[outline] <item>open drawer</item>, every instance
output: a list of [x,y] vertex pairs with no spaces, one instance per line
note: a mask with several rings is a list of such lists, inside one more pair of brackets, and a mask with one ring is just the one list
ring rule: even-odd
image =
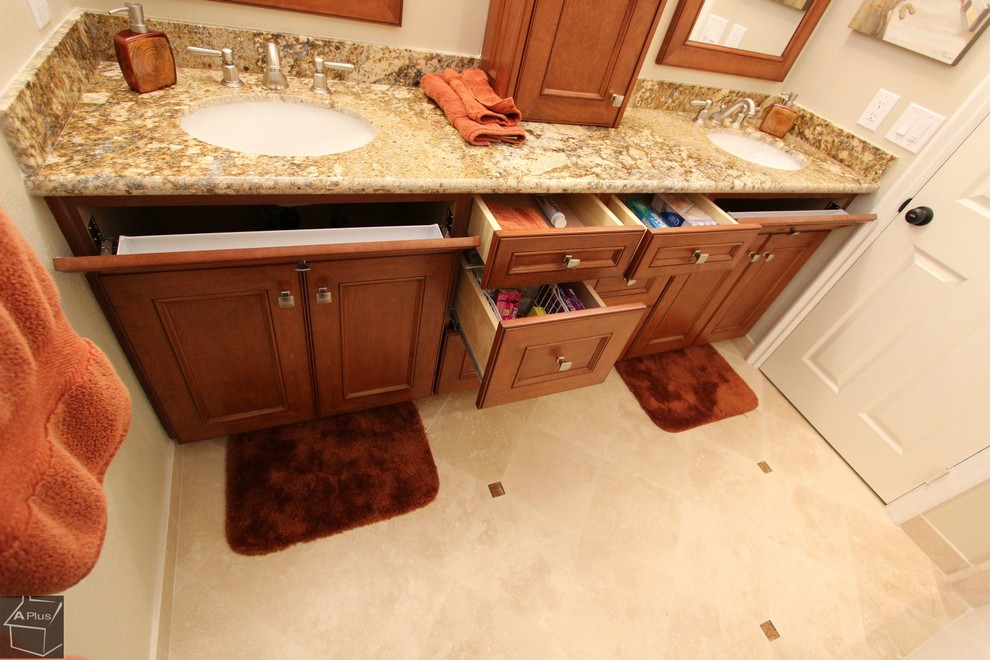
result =
[[586,308],[579,311],[563,311],[544,315],[502,320],[480,283],[477,274],[463,262],[457,286],[455,307],[465,341],[482,377],[476,406],[483,408],[574,389],[603,382],[624,348],[646,310],[642,303],[628,304],[607,307],[590,287],[580,282],[567,284]]
[[840,207],[839,203],[848,200],[835,200],[827,196],[780,197],[726,196],[712,195],[710,202],[738,224],[759,224],[762,228],[762,233],[793,233],[799,231],[830,230],[874,220],[877,218],[874,214],[851,214]]
[[[688,199],[707,217],[716,224],[662,228],[647,228],[649,233],[630,268],[626,277],[630,280],[729,269],[733,268],[747,257],[747,250],[759,231],[759,226],[739,224],[703,195],[678,195]],[[652,195],[612,195],[609,199],[608,208],[624,223],[646,227],[625,203],[629,198],[636,197],[649,205]]]
[[486,265],[482,284],[484,288],[512,287],[620,276],[625,274],[643,235],[643,224],[621,222],[596,196],[589,194],[561,194],[552,196],[566,217],[567,226],[562,228],[546,227],[531,229],[503,229],[488,205],[488,201],[510,207],[540,209],[532,195],[506,195],[474,196],[469,225],[469,233],[480,238],[479,254]]

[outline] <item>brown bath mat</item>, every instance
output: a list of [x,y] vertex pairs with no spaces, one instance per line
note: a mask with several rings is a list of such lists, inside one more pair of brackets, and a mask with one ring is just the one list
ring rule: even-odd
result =
[[430,503],[438,494],[439,478],[422,422],[415,404],[405,403],[232,436],[227,445],[226,478],[226,535],[231,548],[244,555],[259,555],[403,514]]
[[643,409],[657,426],[668,432],[678,432],[754,410],[758,404],[757,397],[714,347],[707,344],[616,362],[616,369]]

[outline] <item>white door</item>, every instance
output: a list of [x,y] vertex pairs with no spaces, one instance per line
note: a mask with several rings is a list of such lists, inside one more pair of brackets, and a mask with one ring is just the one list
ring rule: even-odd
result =
[[[990,118],[985,118],[879,237],[762,366],[766,375],[887,504],[990,445],[990,157]],[[917,227],[904,220],[908,210],[924,206],[934,210],[932,223]]]

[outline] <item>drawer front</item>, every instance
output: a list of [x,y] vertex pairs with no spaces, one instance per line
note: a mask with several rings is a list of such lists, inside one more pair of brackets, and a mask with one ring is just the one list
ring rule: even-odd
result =
[[643,234],[640,230],[623,228],[615,230],[557,234],[537,237],[496,234],[486,261],[485,278],[482,284],[487,288],[512,287],[619,276],[627,270]]
[[580,283],[572,285],[589,308],[585,310],[500,321],[473,276],[462,272],[458,286],[455,306],[469,350],[483,371],[477,406],[485,408],[601,383],[619,357],[646,310],[642,302],[606,308],[590,288]]
[[746,259],[749,247],[759,233],[759,227],[729,226],[699,228],[682,228],[651,230],[643,243],[631,268],[630,278],[639,279],[732,269]]
[[623,275],[633,258],[644,231],[643,225],[625,226],[596,196],[588,194],[553,195],[568,220],[566,228],[503,229],[491,211],[486,200],[512,207],[536,207],[531,195],[500,195],[487,198],[475,195],[468,232],[480,238],[479,254],[486,265],[482,285],[486,288],[503,288],[582,280]]

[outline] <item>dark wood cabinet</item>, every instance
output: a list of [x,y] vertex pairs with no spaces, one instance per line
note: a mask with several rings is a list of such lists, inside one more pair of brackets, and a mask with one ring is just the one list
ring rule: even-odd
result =
[[628,103],[663,7],[663,0],[491,0],[481,62],[497,94],[514,97],[525,120],[609,126],[617,126]]

